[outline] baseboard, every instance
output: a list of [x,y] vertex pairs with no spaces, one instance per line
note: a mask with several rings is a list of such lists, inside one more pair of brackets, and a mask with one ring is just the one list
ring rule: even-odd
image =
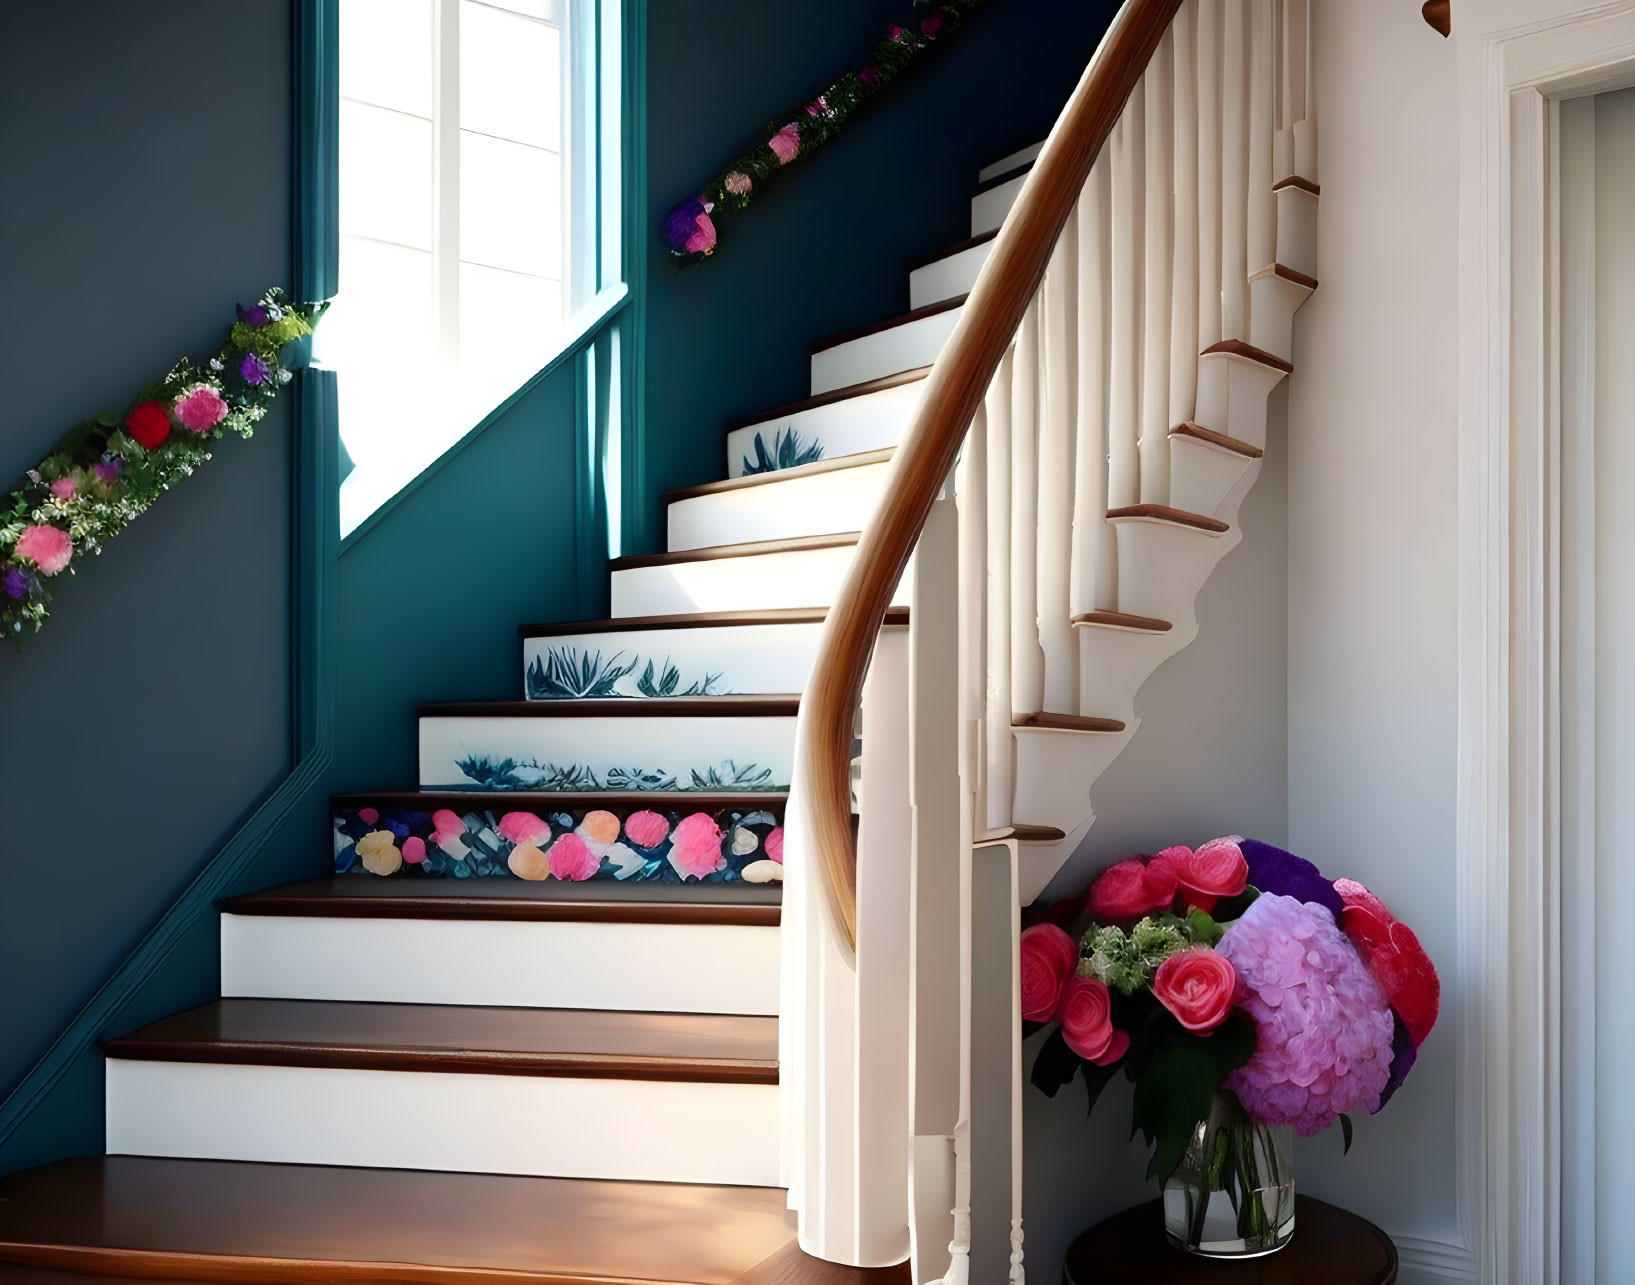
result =
[[1477,1282],[1478,1266],[1474,1253],[1464,1245],[1414,1236],[1393,1235],[1392,1239],[1397,1247],[1401,1269],[1400,1285],[1419,1285],[1423,1282]]

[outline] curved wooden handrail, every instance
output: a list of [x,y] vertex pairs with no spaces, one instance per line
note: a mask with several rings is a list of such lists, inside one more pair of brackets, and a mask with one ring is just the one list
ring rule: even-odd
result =
[[1057,242],[1107,138],[1181,4],[1181,0],[1125,0],[1047,140],[997,238],[954,331],[931,370],[919,410],[897,449],[880,507],[860,538],[853,562],[826,621],[815,665],[802,701],[795,761],[817,877],[836,921],[852,950],[857,942],[856,858],[851,825],[851,761],[855,712],[875,640],[890,600],[968,429],[1009,344],[1040,285]]

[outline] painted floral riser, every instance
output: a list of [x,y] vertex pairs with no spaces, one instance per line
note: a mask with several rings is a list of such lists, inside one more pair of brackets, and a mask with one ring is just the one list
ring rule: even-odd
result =
[[386,877],[494,877],[541,881],[553,879],[579,882],[591,879],[660,884],[703,883],[766,883],[782,881],[783,830],[772,810],[732,807],[695,811],[665,809],[634,811],[624,818],[604,809],[549,809],[511,812],[358,808],[338,808],[333,815],[336,874]]
[[566,645],[544,649],[542,654],[534,656],[525,673],[526,695],[529,700],[692,697],[731,694],[734,689],[722,686],[722,673],[707,673],[686,677],[667,655],[658,661],[637,651],[604,652]]

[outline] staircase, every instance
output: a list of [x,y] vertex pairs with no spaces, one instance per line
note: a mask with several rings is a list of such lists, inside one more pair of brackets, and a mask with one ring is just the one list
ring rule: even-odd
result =
[[[1139,727],[1134,696],[1151,671],[1196,635],[1192,598],[1239,536],[1235,517],[1266,445],[1266,396],[1292,370],[1291,316],[1315,286],[1315,142],[1286,85],[1277,109],[1247,88],[1262,21],[1304,24],[1298,0],[1223,0],[1227,34],[1211,0],[1189,0],[1134,92],[900,577],[886,587],[848,764],[857,869],[852,942],[827,917],[816,853],[792,825],[785,887],[785,812],[801,799],[796,730],[831,608],[847,591],[860,539],[890,498],[896,448],[919,414],[939,359],[1042,151],[1029,147],[985,169],[971,204],[971,235],[912,266],[906,314],[813,345],[810,396],[728,429],[725,480],[667,494],[667,552],[611,563],[611,619],[521,627],[521,701],[424,705],[418,712],[419,790],[335,797],[332,876],[233,899],[220,906],[221,999],[106,1042],[107,1156],[15,1174],[0,1193],[0,1278],[48,1283],[107,1277],[217,1281],[644,1282],[695,1285],[900,1281],[966,1278],[973,1257],[969,1146],[985,1110],[971,1090],[982,1048],[1014,1061],[1012,1008],[985,1012],[972,999],[972,973],[1014,959],[1014,909],[1042,890],[1091,826],[1090,786]],[[1201,49],[1220,49],[1213,93],[1250,150],[1227,154],[1225,226],[1139,176],[1199,162],[1199,104],[1170,108]],[[1229,247],[1219,264],[1141,258],[1131,228],[1192,214],[1194,242]],[[1019,1170],[1010,1154],[1014,1195],[995,1225],[1013,1281],[1021,1278]],[[1002,860],[998,896],[982,893],[981,853]],[[1016,1076],[1001,1131],[1018,1147]],[[1173,331],[1191,345],[1183,369],[1168,362]],[[1191,297],[1192,322],[1171,321],[1170,297]],[[1211,323],[1211,271],[1225,283]]]

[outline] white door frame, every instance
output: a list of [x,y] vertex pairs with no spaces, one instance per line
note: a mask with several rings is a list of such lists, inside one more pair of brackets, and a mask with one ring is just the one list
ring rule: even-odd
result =
[[[1483,1285],[1578,1285],[1561,1277],[1563,1144],[1562,1031],[1570,996],[1562,985],[1564,931],[1581,916],[1561,900],[1561,332],[1559,253],[1559,100],[1635,85],[1635,0],[1593,6],[1536,0],[1496,0],[1453,10],[1460,51],[1461,173],[1460,249],[1458,927],[1458,1206],[1460,1235]],[[1487,31],[1459,32],[1462,12],[1493,24]]]

